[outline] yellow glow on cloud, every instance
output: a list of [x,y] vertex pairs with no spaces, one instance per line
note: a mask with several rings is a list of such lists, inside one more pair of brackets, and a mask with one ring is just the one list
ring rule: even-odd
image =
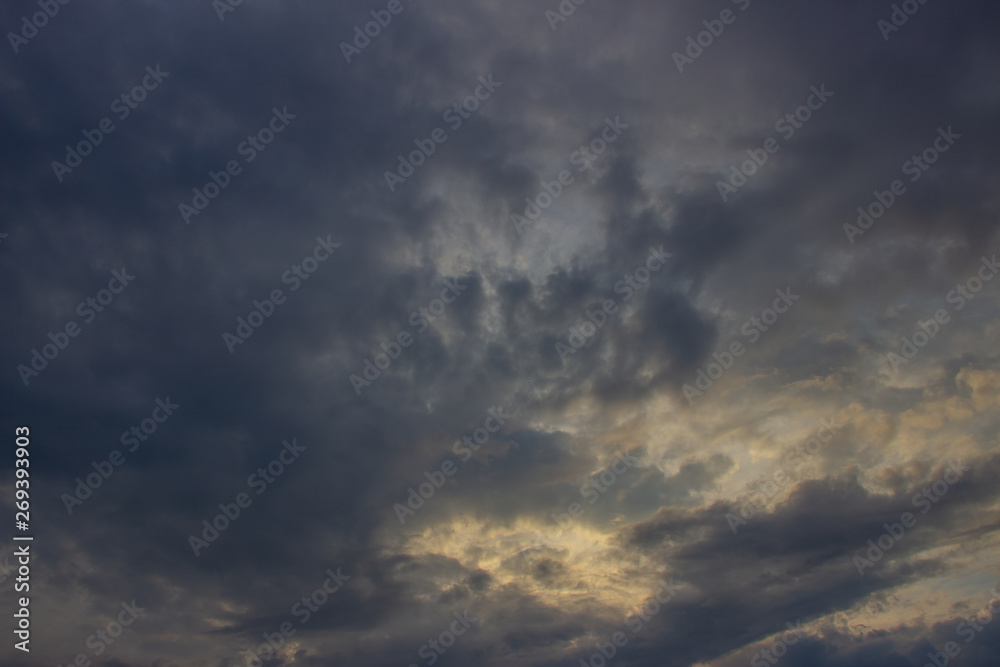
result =
[[561,531],[555,523],[541,524],[536,521],[521,519],[510,525],[500,525],[464,518],[447,525],[437,525],[413,536],[405,545],[404,550],[414,555],[431,554],[455,559],[468,569],[481,569],[490,573],[498,586],[514,586],[523,591],[538,594],[548,605],[579,604],[591,609],[604,607],[623,613],[636,607],[659,585],[660,575],[656,564],[651,562],[624,563],[611,541],[618,529],[601,531],[578,520]]

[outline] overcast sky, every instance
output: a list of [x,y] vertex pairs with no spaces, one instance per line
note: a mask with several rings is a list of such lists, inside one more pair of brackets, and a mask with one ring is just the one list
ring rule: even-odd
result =
[[14,649],[16,544],[0,546],[4,665],[147,667],[327,666],[724,667],[919,667],[945,658],[962,667],[996,666],[1000,623],[986,623],[1000,603],[1000,354],[1000,217],[1000,4],[983,1],[563,0],[133,1],[96,3],[16,0],[0,7],[6,50],[0,57],[3,216],[0,220],[0,392],[5,440],[0,497],[14,515],[14,427],[31,427],[31,653]]

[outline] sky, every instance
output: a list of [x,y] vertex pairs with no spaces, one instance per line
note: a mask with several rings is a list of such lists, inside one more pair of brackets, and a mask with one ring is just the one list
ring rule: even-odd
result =
[[[152,1],[16,0],[0,6],[0,121],[3,215],[0,221],[0,402],[5,440],[0,495],[11,528],[0,549],[3,666],[210,667],[455,666],[596,667],[852,667],[995,666],[1000,647],[1000,517],[999,175],[1000,6],[991,1],[538,0]],[[28,502],[30,521],[15,523],[16,502]]]

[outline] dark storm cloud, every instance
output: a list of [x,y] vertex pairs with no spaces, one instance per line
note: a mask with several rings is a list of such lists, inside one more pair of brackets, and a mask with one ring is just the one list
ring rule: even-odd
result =
[[[996,236],[996,6],[929,3],[886,43],[874,24],[892,10],[883,3],[753,3],[682,75],[670,55],[728,4],[584,3],[553,33],[543,14],[558,3],[404,2],[404,10],[347,65],[339,45],[386,3],[316,4],[247,1],[219,21],[211,2],[68,4],[21,51],[0,57],[6,207],[0,256],[5,334],[0,385],[8,412],[37,429],[39,540],[49,550],[36,572],[45,597],[36,635],[66,663],[122,600],[137,599],[151,611],[115,649],[142,658],[109,665],[223,663],[281,623],[296,600],[322,584],[324,570],[341,566],[353,578],[300,632],[323,648],[296,657],[294,664],[407,664],[458,608],[473,607],[484,619],[443,658],[458,664],[578,664],[576,655],[535,652],[607,633],[606,615],[565,608],[447,555],[395,552],[403,534],[391,507],[494,407],[521,393],[535,399],[414,521],[418,527],[470,514],[490,525],[548,517],[579,498],[580,481],[610,461],[573,434],[531,423],[591,400],[608,412],[678,392],[711,355],[739,334],[731,328],[768,305],[776,288],[800,289],[803,301],[746,360],[781,385],[863,362],[860,349],[932,312],[919,308],[886,314],[904,292],[931,305],[971,270]],[[670,476],[650,464],[628,472],[582,521],[602,527],[621,513],[630,522],[609,569],[649,552],[697,593],[673,602],[617,659],[629,665],[688,664],[734,652],[797,619],[815,619],[946,568],[938,561],[872,572],[873,583],[859,581],[849,556],[908,504],[906,475],[890,497],[874,497],[848,474],[803,484],[781,505],[733,537],[725,522],[726,502],[698,506],[736,465],[726,454],[699,451]],[[782,664],[915,664],[954,624],[899,629],[860,647],[832,632],[794,648]],[[924,551],[957,531],[978,538],[994,528],[978,520],[992,501],[996,460],[986,460],[893,556]],[[900,175],[900,164],[932,142],[940,125],[963,137],[852,247],[841,227]],[[728,203],[715,184],[774,132],[774,123],[824,81],[835,94]],[[61,498],[168,394],[182,407],[70,516]],[[186,541],[294,437],[307,449],[197,558]],[[383,175],[443,123],[442,113],[491,72],[503,85],[393,193]],[[110,112],[111,103],[158,63],[170,75],[60,184],[50,166]],[[15,369],[40,348],[124,266],[136,279],[25,387]],[[468,287],[359,397],[348,379],[440,294],[446,279]],[[503,571],[524,574],[542,589],[583,587],[566,553],[506,559]],[[522,238],[509,222],[563,168],[578,180]],[[562,362],[554,346],[608,298],[622,307],[586,346]],[[230,355],[221,336],[278,287],[289,299]],[[569,156],[617,115],[631,126],[587,172],[577,172]],[[243,171],[188,225],[177,210],[233,158]],[[613,286],[660,245],[673,256],[627,304]],[[285,106],[296,118],[248,164],[236,148]],[[293,293],[281,277],[311,253],[319,237],[342,245]],[[901,412],[917,399],[902,389],[879,395],[879,407]],[[0,10],[3,25],[15,29],[36,4],[12,3]],[[991,630],[968,651],[982,665],[998,640]]]
[[[630,541],[644,550],[669,542],[686,545],[663,550],[677,578],[698,587],[701,595],[688,606],[681,605],[664,611],[654,645],[675,655],[681,636],[691,651],[675,658],[674,665],[715,657],[784,630],[784,621],[811,620],[834,610],[844,610],[873,594],[928,576],[944,566],[942,561],[924,560],[917,566],[892,567],[892,560],[936,546],[948,546],[957,532],[973,539],[996,529],[986,521],[996,496],[992,488],[997,470],[998,459],[972,464],[973,473],[950,489],[946,499],[923,516],[914,509],[911,498],[945,473],[941,469],[890,496],[872,496],[850,478],[803,483],[787,500],[767,514],[753,517],[733,535],[726,516],[740,510],[719,505],[699,510],[661,510],[658,517],[628,529]],[[870,539],[877,539],[885,530],[882,524],[896,522],[906,510],[918,516],[918,527],[904,535],[880,563],[861,577],[851,559],[855,554],[864,557]],[[830,655],[831,664],[848,664],[840,652],[854,653],[840,637],[824,637],[824,641],[803,645],[788,654],[791,659],[804,660],[818,650]],[[861,652],[888,651],[896,643],[904,647],[918,637],[905,632]],[[723,636],[718,632],[720,621],[730,630]]]

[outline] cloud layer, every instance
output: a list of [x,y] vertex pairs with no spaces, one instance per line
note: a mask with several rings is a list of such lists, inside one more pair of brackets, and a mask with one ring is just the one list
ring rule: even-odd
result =
[[[192,1],[101,6],[70,2],[32,31],[38,4],[12,3],[0,9],[11,49],[0,60],[5,214],[0,231],[0,303],[5,330],[0,382],[6,425],[32,428],[32,653],[2,646],[3,663],[18,667],[86,660],[118,667],[250,664],[269,635],[280,648],[263,652],[264,665],[652,665],[922,666],[954,641],[962,665],[985,666],[1000,652],[1000,625],[971,620],[996,597],[1000,402],[997,125],[1000,9],[994,3],[886,2],[499,2],[284,3]],[[856,563],[905,512],[916,522],[861,573]],[[5,598],[15,598],[13,546],[0,551]],[[111,634],[123,604],[144,609],[116,639]],[[14,507],[14,474],[0,481],[0,495]]]

